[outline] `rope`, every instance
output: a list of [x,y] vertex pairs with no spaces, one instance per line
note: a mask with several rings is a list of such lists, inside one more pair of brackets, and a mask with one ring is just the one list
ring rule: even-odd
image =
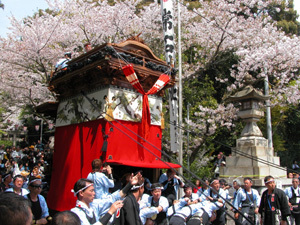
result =
[[[164,155],[171,160],[174,161],[195,178],[199,180],[202,184],[203,185],[207,187],[207,184],[200,178],[181,164],[175,159],[159,149],[151,143],[136,133],[125,126],[121,123],[119,121],[115,120],[116,124],[117,123],[133,134],[137,137],[144,141]],[[142,144],[131,137],[126,133],[119,128],[115,126],[112,122],[108,121],[107,121],[110,125],[117,129],[140,146],[158,159],[160,160],[171,169],[175,170],[174,169],[174,168],[165,162],[157,155],[151,151]],[[234,205],[225,198],[218,193],[214,188],[210,187],[209,187],[212,192],[233,208],[234,208],[236,212],[240,213],[250,224],[254,223],[247,217],[242,214],[239,210],[239,209],[235,208]],[[98,112],[101,112],[94,104],[90,98],[82,91],[81,93]],[[177,172],[183,179],[193,187],[196,188],[196,185],[186,178],[181,173]],[[203,192],[202,194],[206,197],[209,197]],[[231,217],[231,215],[227,214],[229,213],[225,211],[225,213]],[[105,113],[106,115],[110,117],[111,116]]]

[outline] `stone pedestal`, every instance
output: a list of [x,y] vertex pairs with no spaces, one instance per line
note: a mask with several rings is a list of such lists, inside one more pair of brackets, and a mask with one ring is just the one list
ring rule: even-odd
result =
[[[291,185],[290,179],[286,179],[286,171],[275,167],[280,165],[280,157],[274,156],[273,149],[268,149],[268,141],[264,137],[250,136],[248,137],[243,137],[237,140],[236,147],[232,149],[232,156],[226,158],[226,167],[222,167],[220,170],[220,177],[224,177],[226,179],[230,182],[235,178],[240,177],[242,182],[242,177],[249,177],[253,178],[253,185],[257,187],[265,186],[263,180],[265,176],[270,175],[276,179],[280,179],[282,186]],[[276,165],[272,165],[267,165],[268,162]],[[256,157],[259,160],[255,160]],[[251,158],[254,157],[254,159]]]

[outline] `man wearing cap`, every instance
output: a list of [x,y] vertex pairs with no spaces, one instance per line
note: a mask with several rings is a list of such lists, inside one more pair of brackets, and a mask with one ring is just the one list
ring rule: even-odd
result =
[[220,188],[220,184],[218,179],[216,178],[215,178],[211,180],[210,184],[210,188],[204,191],[200,197],[202,201],[208,200],[213,203],[221,203],[224,205],[218,209],[217,212],[217,217],[212,224],[219,225],[225,225],[226,221],[226,216],[224,203],[224,199],[226,199],[226,194],[223,189]]
[[143,222],[144,218],[148,218],[149,222],[153,222],[151,224],[159,225],[163,225],[167,224],[167,218],[166,213],[168,209],[169,205],[167,198],[161,196],[162,190],[163,189],[162,185],[158,183],[155,183],[151,185],[151,196],[144,194],[141,201],[140,206],[141,211],[140,212],[140,216]]
[[[245,178],[244,179],[244,189],[238,192],[236,198],[234,202],[234,206],[236,209],[240,209],[243,215],[248,217],[253,223],[254,225],[256,222],[256,216],[254,215],[258,214],[258,208],[260,204],[261,199],[260,198],[258,191],[252,188],[252,179],[248,177],[247,177]],[[251,223],[250,222],[237,212],[235,212],[235,219],[237,219],[241,224],[245,225],[249,225]]]
[[55,68],[55,72],[61,70],[66,70],[68,65],[67,62],[69,62],[71,59],[71,52],[65,52],[64,54],[64,58],[60,59],[56,64]]
[[269,225],[282,224],[282,225],[287,224],[288,216],[292,215],[291,214],[288,203],[287,199],[284,192],[281,190],[276,188],[275,181],[273,177],[271,176],[266,176],[264,179],[265,185],[267,188],[267,190],[263,192],[259,209],[259,213],[261,214],[261,224],[265,225]]
[[94,199],[95,193],[93,183],[91,180],[81,178],[75,183],[73,193],[74,191],[74,196],[77,196],[76,207],[72,208],[71,211],[77,214],[81,221],[81,225],[88,225],[92,224],[97,225],[103,224],[104,225],[108,223],[112,216],[119,208],[123,206],[121,199],[130,191],[132,185],[136,185],[140,178],[138,175],[133,177],[133,174],[130,178],[130,182],[120,191],[115,192],[105,198],[101,199]]
[[[292,218],[291,218],[294,222],[295,220],[296,225],[299,225],[300,223],[300,190],[298,186],[299,186],[299,179],[297,178],[293,178],[292,181],[292,186],[285,189],[285,193],[288,198],[289,198],[289,202],[288,203],[291,210]],[[294,224],[293,222],[292,224]]]
[[144,192],[144,178],[141,178],[138,182],[137,184],[132,187],[130,192],[124,200],[123,203],[124,204],[120,211],[120,214],[116,216],[115,224],[118,225],[141,225],[143,224],[140,217],[139,212],[140,214],[139,204],[138,202],[140,201],[142,196]]
[[159,183],[161,183],[162,184],[164,189],[163,188],[162,196],[166,197],[168,199],[170,207],[172,205],[174,200],[176,199],[178,189],[179,185],[182,189],[184,187],[184,183],[182,182],[181,178],[176,175],[176,171],[175,171],[172,169],[168,169],[167,172],[162,174],[159,179]]

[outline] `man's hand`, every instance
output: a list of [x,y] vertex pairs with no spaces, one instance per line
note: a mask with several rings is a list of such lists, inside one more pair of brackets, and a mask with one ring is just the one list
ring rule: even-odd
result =
[[129,181],[131,185],[135,185],[138,184],[142,177],[141,173],[139,171],[134,177],[132,173],[131,176],[129,180]]
[[106,171],[108,175],[111,174],[112,174],[112,168],[108,165],[104,168],[106,168]]
[[36,224],[47,224],[48,222],[46,218],[42,218],[38,220],[36,220]]
[[123,207],[123,201],[119,200],[115,202],[111,205],[111,206],[108,212],[109,214],[113,215],[117,210],[118,209],[122,207]]
[[207,196],[206,199],[210,201],[213,201],[213,198],[209,196]]
[[160,213],[163,209],[163,207],[162,206],[158,206],[157,209]]
[[239,213],[235,213],[234,216],[235,219],[238,219],[239,215]]
[[254,212],[256,213],[254,214],[258,214],[259,210],[259,208],[255,208]]
[[181,180],[179,176],[175,175],[174,174],[174,178],[179,179],[177,180]]

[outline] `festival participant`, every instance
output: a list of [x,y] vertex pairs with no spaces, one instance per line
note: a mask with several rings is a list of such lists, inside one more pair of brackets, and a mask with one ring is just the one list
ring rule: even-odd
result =
[[30,203],[23,197],[11,192],[3,192],[5,193],[0,193],[0,219],[1,225],[31,225],[32,223],[32,215],[30,205]]
[[20,175],[16,175],[13,179],[13,187],[6,190],[6,192],[13,192],[19,195],[24,196],[28,194],[29,193],[27,189],[23,188],[22,187],[24,182],[24,178]]
[[206,201],[188,206],[186,206],[176,211],[176,213],[171,217],[169,225],[198,225],[202,224],[207,225],[209,224],[217,217],[213,216],[213,211],[217,210],[221,207],[223,207],[223,204],[219,202],[215,202]]
[[74,213],[70,211],[62,211],[64,212],[59,212],[57,213],[53,216],[52,225],[81,225],[81,222],[79,217]]
[[[237,209],[241,208],[241,213],[245,216],[247,216],[249,220],[251,220],[253,224],[256,224],[256,214],[258,214],[258,208],[260,204],[261,199],[260,198],[258,191],[252,188],[252,179],[248,177],[247,177],[245,178],[244,179],[244,189],[238,192],[234,203],[234,207]],[[241,224],[246,225],[252,224],[241,215],[237,212],[235,212],[235,219],[239,221]]]
[[[236,197],[239,192],[240,191],[242,190],[241,185],[241,184],[240,180],[237,179],[233,181],[233,187],[235,191],[234,192],[233,198],[232,201],[232,205],[234,206],[236,201]],[[235,223],[236,225],[240,225],[240,221],[239,223],[238,219],[235,219]],[[231,211],[234,211],[232,212],[236,213],[236,211],[232,206]],[[241,204],[239,204],[237,209],[241,208]]]
[[178,189],[179,185],[182,189],[184,187],[184,183],[181,181],[180,177],[177,176],[175,171],[172,169],[168,169],[167,172],[162,174],[159,179],[159,183],[161,183],[162,184],[164,188],[162,194],[162,196],[166,197],[168,199],[169,203],[169,205],[172,205],[174,200],[176,199]]
[[167,224],[167,218],[166,213],[168,209],[169,205],[167,198],[161,196],[162,190],[163,189],[162,185],[158,183],[154,183],[151,187],[151,196],[144,194],[141,201],[140,206],[141,211],[140,212],[140,216],[143,223],[143,225],[146,218],[151,221],[146,222],[149,224],[163,225]]
[[293,220],[292,223],[293,225],[295,220],[296,225],[300,225],[300,194],[299,183],[299,179],[295,178],[293,178],[292,181],[292,186],[285,189],[285,193],[288,198],[289,198],[289,202],[288,203],[291,210],[292,215],[291,219]]
[[198,191],[201,187],[201,183],[199,179],[198,178],[195,182],[195,186],[197,186],[193,188],[193,193],[197,193]]
[[30,177],[29,179],[28,188],[30,192],[26,195],[24,197],[28,199],[31,203],[31,208],[33,216],[34,224],[46,224],[48,223],[47,218],[49,216],[49,212],[47,204],[45,198],[41,195],[40,194],[42,190],[42,181],[40,178],[34,177]]
[[170,218],[180,209],[187,205],[188,202],[190,201],[189,198],[182,198],[178,200],[174,200],[173,205],[168,208],[167,213],[168,218]]
[[56,64],[55,68],[55,72],[59,71],[60,70],[66,70],[68,65],[67,62],[69,62],[71,59],[71,52],[67,52],[65,53],[64,54],[64,58],[60,59]]
[[220,188],[223,189],[226,194],[226,200],[231,200],[231,195],[230,197],[229,192],[230,185],[228,185],[227,181],[225,179],[221,179],[219,180],[220,184]]
[[91,224],[100,225],[100,223],[104,225],[108,223],[112,216],[116,211],[118,209],[122,207],[123,205],[122,201],[120,201],[130,190],[132,186],[138,183],[141,179],[140,173],[135,176],[131,175],[130,181],[121,191],[117,191],[109,195],[105,198],[101,199],[94,199],[95,195],[94,186],[92,181],[88,179],[81,178],[75,183],[73,193],[74,191],[74,196],[77,196],[76,206],[70,210],[75,213],[79,216],[82,225],[89,225]]
[[205,184],[202,184],[202,187],[198,190],[197,195],[198,193],[199,197],[201,196],[203,192],[209,188],[209,183],[210,185],[209,179],[206,177],[205,177],[202,179]]
[[226,216],[224,204],[224,200],[222,199],[226,199],[226,193],[220,188],[220,184],[218,179],[212,179],[210,183],[210,188],[204,191],[202,195],[200,196],[202,201],[208,200],[213,203],[217,203],[218,202],[223,204],[223,206],[218,209],[217,212],[217,216],[216,220],[214,220],[212,224],[219,225],[225,225],[226,221]]
[[275,181],[273,177],[271,176],[266,176],[264,179],[265,185],[267,188],[267,190],[263,192],[259,209],[259,213],[261,214],[261,224],[264,225],[272,225],[279,224],[284,225],[288,224],[287,222],[288,218],[287,217],[291,215],[287,199],[284,192],[281,190],[276,188]]
[[92,47],[90,43],[88,42],[89,43],[85,43],[84,46],[85,53],[90,52],[88,51],[92,50]]
[[12,181],[12,177],[11,173],[7,173],[3,175],[2,178],[2,183],[0,185],[0,192],[3,192],[10,188],[10,184]]
[[198,195],[198,194],[192,192],[192,187],[189,185],[185,185],[184,187],[184,191],[185,195],[181,198],[188,198],[189,200],[188,205],[193,204],[195,204],[201,201],[201,199]]
[[141,178],[137,184],[131,188],[131,192],[129,193],[123,202],[124,204],[120,211],[120,216],[116,218],[115,223],[117,225],[141,225],[143,224],[139,215],[140,209],[139,211],[139,206],[138,202],[139,202],[143,194],[144,190],[144,178]]
[[107,196],[109,193],[109,188],[113,188],[114,186],[114,182],[112,174],[112,170],[110,166],[108,165],[103,168],[103,171],[101,171],[102,165],[102,161],[99,159],[94,159],[92,162],[92,172],[88,174],[87,179],[92,180],[94,184],[95,192],[95,199],[100,199]]

